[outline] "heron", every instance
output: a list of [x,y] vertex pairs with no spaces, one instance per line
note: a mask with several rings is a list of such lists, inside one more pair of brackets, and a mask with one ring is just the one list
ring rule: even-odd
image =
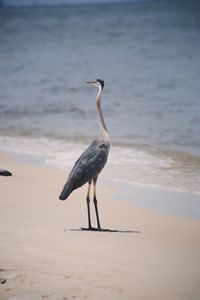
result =
[[[87,230],[102,230],[100,222],[98,210],[96,190],[97,180],[100,173],[104,167],[107,161],[108,156],[110,147],[110,140],[107,129],[105,123],[101,106],[101,97],[103,92],[104,86],[104,79],[97,79],[93,81],[87,81],[86,83],[94,86],[98,88],[98,91],[96,99],[96,105],[99,124],[99,133],[98,138],[94,140],[91,144],[82,154],[75,163],[70,173],[61,193],[59,197],[60,200],[66,200],[71,193],[76,189],[79,188],[88,182],[88,188],[86,198],[87,208],[88,222],[88,226]],[[91,221],[90,208],[90,193],[92,182],[93,184],[93,200],[96,216],[97,228],[92,227]]]

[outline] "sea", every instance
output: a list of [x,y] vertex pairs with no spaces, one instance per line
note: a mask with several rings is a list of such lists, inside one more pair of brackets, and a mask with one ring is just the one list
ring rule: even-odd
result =
[[111,148],[108,162],[100,177],[115,182],[123,182],[151,187],[158,187],[200,194],[200,1],[187,1],[150,1],[123,3],[32,7],[0,8],[0,150],[36,158],[42,158],[45,164],[66,170],[67,174],[79,156],[98,134],[98,124],[95,101],[98,90],[85,84],[87,80],[104,79],[105,85],[102,100],[102,107],[106,124],[111,140]]

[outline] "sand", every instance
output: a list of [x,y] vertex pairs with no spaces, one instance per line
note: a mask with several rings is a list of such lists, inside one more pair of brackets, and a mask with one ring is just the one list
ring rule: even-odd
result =
[[[112,186],[104,185],[100,177],[98,187],[99,210],[102,227],[116,230],[120,232],[89,232],[80,230],[80,226],[87,226],[87,215],[85,199],[87,186],[73,192],[68,200],[64,202],[57,199],[61,190],[67,174],[59,170],[42,165],[34,165],[30,163],[16,162],[14,158],[0,153],[0,167],[9,170],[13,173],[13,177],[0,177],[0,299],[20,300],[55,299],[101,299],[118,300],[135,299],[161,299],[200,300],[200,220],[189,219],[151,211],[146,209],[136,207],[123,199],[123,192],[119,194],[117,189]],[[143,197],[149,197],[143,186]],[[92,213],[92,222],[96,226],[95,217]]]

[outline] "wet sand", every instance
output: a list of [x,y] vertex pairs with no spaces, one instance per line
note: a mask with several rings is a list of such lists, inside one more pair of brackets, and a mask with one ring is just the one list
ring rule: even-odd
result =
[[[127,201],[123,201],[127,197],[112,185],[104,184],[100,177],[98,188],[99,210],[102,226],[104,228],[117,230],[117,232],[95,232],[81,231],[80,227],[87,227],[87,214],[85,197],[87,186],[73,192],[68,200],[64,202],[57,199],[66,179],[66,173],[56,169],[40,165],[40,166],[29,163],[16,162],[14,158],[0,153],[0,168],[11,170],[13,177],[0,177],[0,276],[1,280],[0,289],[0,299],[34,299],[107,299],[111,300],[138,299],[167,299],[196,300],[200,298],[200,287],[199,283],[200,273],[200,221],[156,212],[146,209],[137,207]],[[142,197],[148,199],[149,195],[148,189],[142,188]],[[93,226],[96,226],[94,213],[92,213]],[[176,197],[176,193],[170,193],[171,197]]]

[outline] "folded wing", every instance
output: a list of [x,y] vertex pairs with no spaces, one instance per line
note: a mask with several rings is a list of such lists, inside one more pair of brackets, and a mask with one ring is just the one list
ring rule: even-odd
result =
[[70,173],[67,181],[63,189],[59,198],[59,199],[64,200],[70,195],[73,190],[78,188],[90,181],[94,178],[97,177],[105,165],[107,160],[110,146],[108,142],[106,143],[103,141],[95,140],[83,153],[76,162],[73,168]]

